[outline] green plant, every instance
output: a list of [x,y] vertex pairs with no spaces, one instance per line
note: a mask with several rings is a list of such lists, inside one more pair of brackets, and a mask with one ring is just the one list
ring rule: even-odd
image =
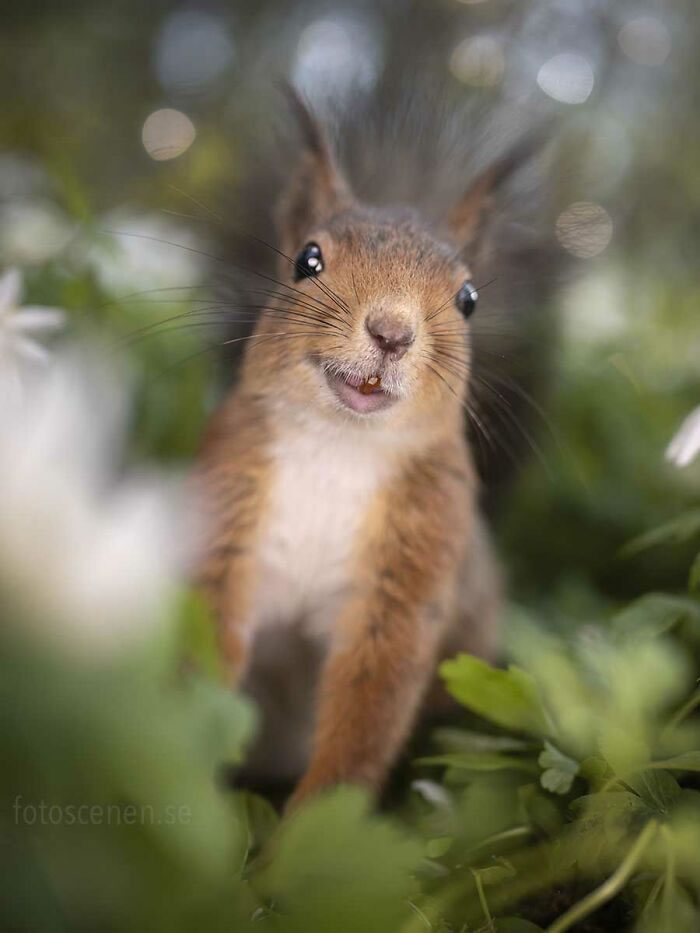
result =
[[[700,690],[693,688],[694,659],[700,634],[700,601],[696,598],[648,594],[617,614],[607,629],[588,627],[566,642],[521,618],[513,623],[509,641],[518,664],[501,671],[467,654],[443,663],[441,672],[448,690],[459,702],[493,726],[488,730],[440,729],[434,737],[440,753],[418,760],[421,767],[443,767],[443,786],[449,791],[440,809],[424,812],[422,829],[437,834],[430,844],[434,860],[444,871],[438,883],[431,883],[421,908],[431,923],[443,922],[447,929],[459,929],[460,918],[476,930],[480,915],[487,929],[501,929],[503,913],[547,922],[552,933],[572,928],[614,901],[614,928],[676,932],[698,928],[700,891],[700,861],[696,843],[700,829],[700,795],[696,789],[700,767],[700,729],[691,715],[700,703]],[[566,908],[556,915],[563,891]]]

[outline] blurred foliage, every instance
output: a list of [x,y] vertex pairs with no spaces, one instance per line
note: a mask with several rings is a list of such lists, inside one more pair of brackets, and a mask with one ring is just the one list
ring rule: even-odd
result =
[[[277,113],[273,79],[298,67],[300,38],[311,23],[355,15],[381,43],[387,62],[446,72],[456,41],[484,33],[503,42],[507,81],[480,91],[493,106],[539,95],[534,76],[544,59],[570,47],[589,57],[597,76],[594,92],[584,105],[551,105],[566,127],[565,168],[557,181],[560,208],[582,199],[603,203],[615,227],[609,249],[577,264],[557,299],[558,367],[550,397],[535,400],[532,456],[497,516],[496,531],[516,602],[506,672],[465,656],[446,663],[442,672],[453,695],[479,717],[473,729],[440,729],[416,766],[416,780],[390,815],[374,816],[358,791],[338,790],[281,825],[267,800],[217,784],[218,767],[243,755],[255,714],[222,683],[209,619],[195,598],[185,597],[169,638],[105,666],[79,665],[3,628],[1,635],[3,927],[12,930],[269,929],[302,931],[533,931],[567,916],[575,928],[680,932],[698,929],[700,899],[697,678],[700,649],[699,464],[680,470],[664,461],[664,451],[679,422],[700,399],[700,287],[697,283],[699,171],[697,17],[693,2],[436,2],[278,3],[267,0],[201,4],[29,2],[4,8],[0,63],[5,94],[0,122],[0,266],[22,266],[28,301],[66,308],[74,330],[98,334],[106,360],[118,360],[134,390],[130,456],[187,462],[215,396],[224,354],[215,340],[218,216],[234,217],[246,153],[266,115]],[[211,15],[232,40],[232,60],[205,84],[163,84],[156,66],[166,24],[183,8]],[[197,140],[179,159],[149,159],[139,137],[147,114],[168,105],[191,116]],[[623,57],[615,37],[627,17],[658,16],[670,33],[671,56],[654,68]],[[81,824],[77,807],[95,805],[97,816]],[[475,93],[452,78],[451,93]],[[129,807],[148,809],[129,823]]]
[[700,635],[700,601],[660,594],[640,598],[605,625],[583,627],[573,639],[552,635],[519,610],[507,640],[515,664],[502,671],[466,654],[443,663],[441,673],[451,694],[478,715],[475,729],[441,728],[433,735],[434,754],[414,762],[415,779],[392,817],[372,815],[362,791],[343,788],[326,794],[282,822],[264,798],[214,783],[221,764],[239,759],[253,722],[251,709],[225,688],[213,649],[212,622],[195,598],[182,601],[181,624],[143,648],[99,665],[74,664],[12,630],[2,631],[5,854],[12,856],[3,871],[3,910],[7,929],[181,929],[402,931],[510,930],[629,929],[691,933],[700,921],[700,863],[696,846],[700,823],[700,724],[700,692],[694,684]]

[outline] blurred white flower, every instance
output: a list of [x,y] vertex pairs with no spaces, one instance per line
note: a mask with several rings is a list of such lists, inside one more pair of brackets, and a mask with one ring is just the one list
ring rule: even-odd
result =
[[94,268],[103,288],[113,294],[189,286],[199,284],[204,271],[204,259],[201,241],[185,227],[174,224],[156,214],[133,214],[120,210],[104,216],[101,226],[112,236],[94,239],[85,252],[86,259]]
[[57,256],[64,250],[76,233],[75,226],[58,207],[47,199],[35,198],[27,198],[20,200],[11,200],[0,208],[0,253],[8,264],[39,265]]
[[12,267],[0,277],[0,389],[5,401],[21,390],[23,370],[27,363],[47,363],[50,354],[36,338],[59,329],[63,325],[65,318],[63,311],[56,308],[41,306],[20,306],[22,294],[22,280],[20,272]]
[[453,802],[451,795],[444,787],[436,782],[425,779],[411,781],[411,789],[422,796],[425,801],[439,808],[449,808]]
[[666,459],[680,468],[687,466],[700,454],[700,405],[687,416],[674,436],[666,451]]
[[608,265],[597,268],[595,272],[585,277],[577,277],[562,294],[562,317],[565,333],[570,346],[578,348],[588,344],[611,343],[620,339],[629,325],[623,282],[613,266]]
[[167,599],[187,556],[181,543],[191,539],[176,520],[185,512],[181,503],[175,507],[172,482],[152,472],[119,470],[126,406],[123,387],[104,373],[104,366],[88,366],[83,356],[57,357],[15,404],[0,405],[0,589],[37,633],[72,655],[94,660],[114,655],[160,630]]

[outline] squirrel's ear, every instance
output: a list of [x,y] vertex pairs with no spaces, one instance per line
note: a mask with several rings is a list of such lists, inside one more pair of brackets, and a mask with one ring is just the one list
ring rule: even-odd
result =
[[291,103],[302,141],[302,148],[296,165],[292,171],[277,208],[277,224],[285,252],[291,254],[303,244],[304,239],[315,226],[352,202],[350,190],[336,164],[324,131],[295,90],[286,84],[284,89]]
[[544,140],[544,132],[538,131],[528,135],[508,153],[490,165],[474,180],[464,196],[450,211],[446,220],[447,227],[454,241],[466,251],[477,247],[493,204],[493,199],[500,186],[506,182],[519,167],[525,163],[542,148]]

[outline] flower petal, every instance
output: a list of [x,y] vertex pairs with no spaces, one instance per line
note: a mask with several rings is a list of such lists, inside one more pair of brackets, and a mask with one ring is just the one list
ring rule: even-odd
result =
[[674,436],[666,451],[666,459],[679,467],[684,467],[690,464],[700,452],[700,406],[687,416]]
[[34,340],[17,335],[13,342],[17,356],[45,365],[51,358],[51,353]]
[[22,285],[22,279],[18,268],[10,267],[0,279],[0,314],[16,307],[21,297]]
[[11,315],[6,324],[15,331],[29,332],[52,331],[61,329],[65,323],[66,317],[65,312],[57,308],[42,306],[24,306]]

